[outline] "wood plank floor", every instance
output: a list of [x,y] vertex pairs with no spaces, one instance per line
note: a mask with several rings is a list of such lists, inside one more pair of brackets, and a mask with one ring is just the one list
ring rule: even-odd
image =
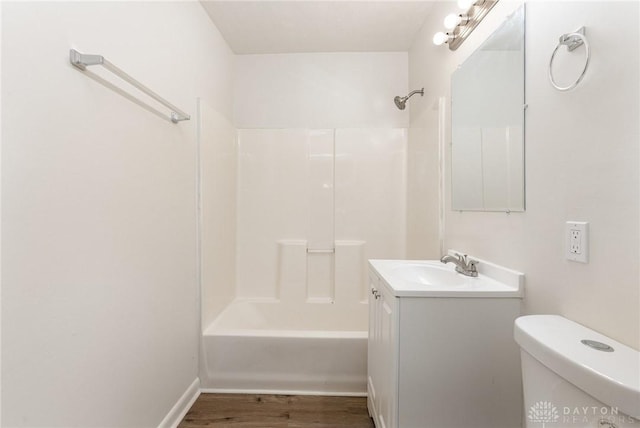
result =
[[178,428],[200,428],[205,427],[228,428],[374,428],[374,424],[368,415],[366,397],[344,397],[234,394],[201,394],[180,424]]

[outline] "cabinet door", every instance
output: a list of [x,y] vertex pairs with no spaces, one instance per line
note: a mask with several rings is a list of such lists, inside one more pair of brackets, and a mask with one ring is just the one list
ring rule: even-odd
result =
[[373,418],[377,428],[396,428],[397,396],[397,342],[396,299],[391,293],[380,281],[376,275],[371,273],[369,277],[369,329],[368,352],[368,402],[369,412]]
[[378,403],[377,407],[379,424],[379,428],[395,428],[396,424],[396,420],[395,415],[397,407],[397,379],[396,354],[397,356],[396,330],[397,326],[395,321],[396,309],[396,299],[385,287],[380,287],[377,302],[377,310],[378,322],[377,327],[378,333],[377,352],[378,366],[377,375],[379,379],[377,387],[377,397]]

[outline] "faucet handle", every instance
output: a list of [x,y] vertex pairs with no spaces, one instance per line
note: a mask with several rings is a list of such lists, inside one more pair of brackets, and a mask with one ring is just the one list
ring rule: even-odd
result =
[[472,263],[475,265],[477,262],[477,261],[470,259],[468,259],[468,255],[466,254],[457,254],[460,262],[465,266],[468,268],[471,267]]

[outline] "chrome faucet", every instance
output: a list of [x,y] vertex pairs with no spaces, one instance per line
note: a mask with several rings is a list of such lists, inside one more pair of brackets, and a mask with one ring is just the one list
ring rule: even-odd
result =
[[442,257],[440,261],[445,264],[452,261],[456,266],[455,271],[464,275],[472,277],[478,277],[478,272],[476,268],[478,261],[470,259],[468,259],[467,255],[463,255],[456,253],[453,255],[446,255]]

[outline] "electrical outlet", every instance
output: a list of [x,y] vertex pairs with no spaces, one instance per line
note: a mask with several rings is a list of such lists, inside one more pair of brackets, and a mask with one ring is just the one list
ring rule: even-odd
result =
[[582,234],[581,230],[571,228],[570,233],[569,240],[570,238],[569,252],[572,254],[582,254]]
[[565,233],[566,237],[566,258],[573,261],[587,263],[588,261],[588,222],[578,222],[570,221],[566,223],[566,229]]

